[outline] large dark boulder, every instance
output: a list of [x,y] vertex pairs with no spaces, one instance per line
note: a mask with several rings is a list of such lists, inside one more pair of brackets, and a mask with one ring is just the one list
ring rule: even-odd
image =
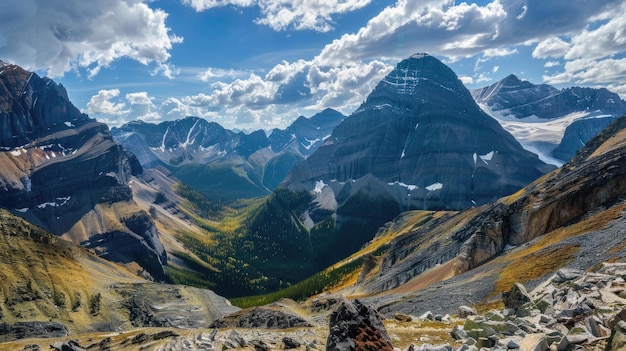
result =
[[344,300],[338,308],[331,314],[329,325],[330,330],[326,347],[326,351],[373,351],[394,350],[389,336],[376,310],[372,307],[364,304],[358,300],[352,302],[348,300]]

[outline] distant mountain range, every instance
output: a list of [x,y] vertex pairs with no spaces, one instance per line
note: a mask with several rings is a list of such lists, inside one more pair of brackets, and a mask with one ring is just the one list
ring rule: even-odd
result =
[[134,121],[112,130],[114,138],[137,156],[143,167],[148,168],[163,166],[170,169],[176,177],[214,200],[230,200],[267,195],[280,183],[290,169],[314,152],[331,133],[335,126],[346,117],[330,108],[309,118],[300,117],[291,125],[284,130],[274,129],[268,138],[262,130],[246,134],[242,132],[236,133],[226,129],[214,122],[209,122],[199,117],[189,117],[180,120],[163,122],[157,125],[140,121]]
[[477,102],[529,149],[544,156],[556,158],[552,163],[562,163],[568,161],[589,140],[619,116],[626,114],[626,102],[617,95],[604,88],[594,88],[572,87],[560,90],[546,84],[537,85],[521,80],[514,75],[510,75],[495,84],[472,91],[472,95]]

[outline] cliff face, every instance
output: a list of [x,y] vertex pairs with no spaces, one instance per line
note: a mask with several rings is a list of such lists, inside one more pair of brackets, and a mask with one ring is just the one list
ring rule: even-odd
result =
[[[142,266],[158,276],[163,276],[162,265],[166,261],[165,253],[151,221],[146,221],[140,226],[131,227],[125,223],[126,219],[138,215],[142,212],[134,205],[129,184],[132,176],[142,173],[142,169],[136,157],[114,141],[106,125],[98,122],[81,113],[68,99],[65,89],[46,78],[42,78],[17,66],[5,63],[0,68],[0,166],[0,206],[6,208],[57,235],[62,235],[85,246],[98,248],[123,262],[138,261],[138,257],[144,256],[148,257]],[[118,255],[119,250],[128,252]]]
[[[508,247],[520,246],[540,236],[552,234],[559,230],[585,233],[603,229],[593,225],[593,220],[573,230],[575,225],[623,202],[626,191],[626,116],[618,119],[592,140],[567,164],[530,184],[515,194],[501,199],[497,202],[454,214],[445,215],[431,221],[417,229],[395,239],[381,263],[378,273],[364,284],[373,292],[381,292],[402,285],[425,271],[438,265],[447,266],[451,275],[460,274],[477,267],[499,255]],[[595,221],[603,223],[604,219]]]
[[322,183],[330,186],[335,194],[348,191],[330,183],[349,183],[371,174],[381,182],[385,188],[377,191],[392,193],[402,209],[460,209],[494,200],[517,190],[551,169],[532,154],[523,149],[518,142],[495,121],[481,110],[453,71],[431,55],[419,54],[400,62],[392,72],[380,82],[361,107],[337,126],[323,145],[304,162],[293,169],[281,186],[296,190],[313,190]]

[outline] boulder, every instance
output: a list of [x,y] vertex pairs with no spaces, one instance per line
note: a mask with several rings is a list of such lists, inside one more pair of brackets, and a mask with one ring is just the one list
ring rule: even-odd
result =
[[622,351],[626,350],[626,322],[620,321],[613,330],[612,332],[610,344],[607,349],[609,351]]
[[410,322],[412,321],[412,317],[408,315],[401,313],[397,312],[394,316],[395,319],[402,322]]
[[213,322],[211,327],[216,328],[250,328],[273,329],[284,329],[296,327],[309,327],[313,324],[298,316],[279,311],[258,307],[242,310],[220,318]]
[[234,330],[231,331],[231,332],[226,338],[223,342],[223,348],[228,349],[233,349],[247,346],[247,342]]
[[284,345],[285,349],[290,349],[297,348],[301,346],[301,343],[290,337],[283,337],[282,341]]
[[536,333],[534,334],[529,334],[524,337],[519,344],[521,350],[530,351],[544,351],[549,349],[549,347],[545,335],[540,333]]
[[584,272],[579,270],[566,268],[560,268],[556,273],[553,279],[553,282],[557,283],[561,283],[579,278],[584,274]]
[[467,306],[464,305],[459,307],[459,317],[463,318],[467,318],[467,317],[472,315],[476,315],[477,313],[476,309],[473,308],[468,306]]
[[515,283],[513,287],[507,292],[502,292],[502,298],[506,308],[512,308],[516,309],[527,303],[531,301],[531,298],[526,289],[523,285],[519,283]]
[[468,335],[462,327],[458,325],[455,325],[450,333],[451,337],[455,339],[456,340],[463,340],[468,338]]
[[345,351],[349,350],[374,351],[392,351],[394,350],[389,336],[377,311],[373,308],[362,303],[358,300],[350,301],[346,299],[341,304],[331,315],[329,326],[330,332],[327,340],[326,351]]

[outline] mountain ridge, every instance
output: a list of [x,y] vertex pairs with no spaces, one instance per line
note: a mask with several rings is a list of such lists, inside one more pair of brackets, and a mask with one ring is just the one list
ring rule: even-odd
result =
[[528,149],[539,154],[548,162],[560,165],[568,161],[588,141],[618,117],[626,113],[626,102],[616,94],[604,88],[570,87],[559,89],[547,84],[536,85],[530,82],[520,79],[514,75],[510,75],[489,86],[474,90],[471,92],[476,101],[486,111],[494,117]]
[[[268,138],[264,131],[258,130],[248,134],[241,132],[236,133],[223,127],[215,122],[210,122],[200,117],[189,117],[173,121],[167,121],[156,124],[136,121],[111,129],[115,139],[137,155],[143,167],[150,168],[162,166],[171,170],[173,175],[215,201],[231,201],[241,198],[251,198],[270,194],[294,165],[301,162],[320,145],[324,138],[344,116],[338,112],[331,109],[327,109],[309,118],[301,116],[285,129],[274,129]],[[201,178],[211,179],[216,186],[212,189],[200,183]]]
[[164,279],[163,265],[167,257],[153,223],[147,214],[134,205],[129,184],[132,177],[141,173],[142,169],[135,156],[114,141],[107,126],[81,113],[69,100],[65,89],[48,78],[42,78],[15,65],[5,64],[0,73],[0,127],[4,136],[0,137],[0,188],[4,189],[0,194],[0,205],[18,215],[59,235],[91,248],[118,262],[140,262],[144,269],[158,279]]
[[[496,121],[482,112],[452,70],[430,55],[416,55],[398,64],[397,68],[379,83],[363,105],[336,127],[333,133],[319,149],[291,172],[281,186],[296,190],[313,190],[318,180],[330,185],[330,181],[344,182],[357,179],[369,173],[390,184],[390,191],[404,192],[404,199],[397,199],[402,208],[444,208],[457,209],[483,203],[520,187],[545,172],[547,168],[531,154],[522,149],[514,138],[503,130]],[[499,168],[515,167],[522,178],[518,181],[506,178],[494,167],[497,163]],[[499,179],[495,188],[485,189],[486,181],[474,182],[474,176],[493,177],[496,173]],[[440,179],[436,174],[455,174],[449,179]],[[487,155],[493,157],[493,165],[489,165]],[[529,163],[523,167],[518,167],[522,160]],[[508,160],[512,157],[520,157],[513,163]],[[446,162],[446,157],[456,160]]]

